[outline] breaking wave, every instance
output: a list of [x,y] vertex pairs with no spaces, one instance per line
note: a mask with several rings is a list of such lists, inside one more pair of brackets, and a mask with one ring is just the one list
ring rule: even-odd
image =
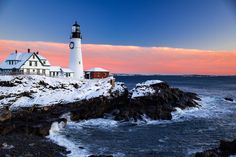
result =
[[201,101],[198,101],[198,103],[202,106],[192,108],[188,108],[183,110],[177,107],[175,112],[172,112],[172,120],[153,120],[148,117],[149,116],[144,115],[142,116],[142,120],[138,120],[137,122],[131,121],[131,123],[139,125],[151,125],[166,124],[170,123],[181,122],[194,119],[207,118],[216,118],[221,116],[224,114],[228,114],[233,112],[229,106],[222,106],[220,101],[222,101],[221,99],[217,97],[213,97],[205,96],[206,97],[201,97]]
[[64,122],[58,123],[59,122],[54,122],[51,127],[50,131],[49,132],[49,136],[46,137],[48,138],[58,145],[66,148],[68,152],[69,151],[71,152],[68,155],[68,157],[84,157],[89,155],[90,153],[85,149],[80,149],[81,146],[70,140],[64,135],[62,133],[65,128],[63,124],[62,123]]

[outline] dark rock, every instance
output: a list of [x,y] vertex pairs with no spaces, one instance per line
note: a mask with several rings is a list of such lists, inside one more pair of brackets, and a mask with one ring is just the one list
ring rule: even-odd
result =
[[30,92],[24,92],[20,94],[19,93],[18,97],[22,97],[23,96],[27,97],[32,98],[32,97]]
[[3,122],[11,119],[12,115],[11,111],[5,109],[1,109],[3,110],[0,110],[0,122]]
[[211,149],[201,152],[196,153],[195,156],[196,157],[227,157],[231,155],[236,155],[236,140],[230,141],[222,141],[224,140],[220,141],[220,146],[217,148]]
[[7,81],[0,81],[0,86],[3,87],[12,87],[16,86],[13,82]]
[[[115,117],[116,120],[128,120],[132,118],[133,120],[142,119],[142,115],[145,115],[152,119],[156,120],[157,119],[167,120],[171,120],[172,118],[171,112],[175,111],[176,106],[182,109],[184,109],[190,107],[197,107],[199,106],[196,100],[200,100],[195,93],[184,92],[176,88],[170,88],[168,84],[163,82],[164,83],[161,83],[150,85],[155,91],[155,93],[151,95],[143,96],[139,97],[131,98],[124,104],[121,104],[115,108],[112,113]],[[148,88],[148,86],[144,85],[143,86],[139,85],[133,91],[137,90],[139,88]]]
[[228,97],[223,98],[227,101],[229,101],[233,102],[233,99]]
[[50,85],[42,80],[40,80],[39,83],[39,85],[43,85],[41,86],[46,87]]
[[72,84],[75,89],[78,89],[79,87],[80,86],[76,83],[75,83],[73,84]]
[[222,141],[224,140],[220,141],[220,144],[219,149],[222,155],[225,156],[223,155],[227,156],[236,154],[236,140],[230,141]]
[[[14,148],[8,149],[0,149],[0,156],[2,157],[6,156],[6,154],[11,157],[21,157],[19,156],[26,157],[52,157],[66,157],[67,152],[66,149],[51,142],[47,139],[43,137],[35,136],[31,135],[19,134],[15,133],[13,134],[3,135],[5,136],[0,135],[0,144],[5,143],[6,143],[7,147],[14,146]],[[33,143],[35,144],[30,146],[29,145]]]
[[203,152],[199,152],[195,154],[195,157],[221,157],[217,151],[218,150],[213,149],[208,151]]

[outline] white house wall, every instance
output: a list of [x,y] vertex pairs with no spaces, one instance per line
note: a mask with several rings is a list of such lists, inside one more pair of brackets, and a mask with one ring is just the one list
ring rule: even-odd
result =
[[[45,70],[45,75],[48,76],[49,76],[49,66],[47,67],[48,66],[43,66],[39,59],[38,58],[34,53],[24,64],[21,68],[22,71],[23,69],[24,74],[38,74],[43,75],[43,70]],[[30,65],[30,63],[31,61],[32,65]],[[37,61],[37,65],[35,64]]]

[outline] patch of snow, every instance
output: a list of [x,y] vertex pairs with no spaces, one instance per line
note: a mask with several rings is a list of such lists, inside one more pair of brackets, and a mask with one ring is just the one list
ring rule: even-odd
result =
[[158,80],[148,80],[148,81],[141,83],[139,83],[135,86],[137,87],[131,90],[132,95],[131,98],[133,98],[147,96],[154,94],[157,91],[153,89],[154,88],[150,86],[152,85],[161,83],[164,81]]
[[7,143],[3,143],[2,145],[2,149],[11,149],[15,147],[12,145],[8,145]]
[[150,95],[155,93],[155,91],[152,87],[148,87],[142,86],[144,87],[141,87],[134,89],[132,94],[131,98],[141,97]]
[[103,68],[97,67],[93,67],[95,68],[92,68],[86,71],[91,72],[109,72],[109,71]]
[[64,103],[64,104],[79,101],[81,100],[94,98],[102,96],[111,96],[113,92],[120,94],[125,90],[121,83],[116,83],[114,88],[110,83],[113,77],[103,79],[85,80],[78,80],[66,78],[54,78],[43,76],[31,75],[25,76],[22,75],[18,76],[0,76],[0,81],[8,81],[16,85],[12,87],[8,87],[0,86],[0,95],[6,97],[2,99],[0,97],[0,107],[3,107],[5,105],[10,106],[10,110],[15,110],[21,107],[30,107],[34,105],[41,107]]
[[149,86],[155,84],[163,83],[163,81],[159,80],[148,80],[148,81],[141,83],[139,83],[135,86]]

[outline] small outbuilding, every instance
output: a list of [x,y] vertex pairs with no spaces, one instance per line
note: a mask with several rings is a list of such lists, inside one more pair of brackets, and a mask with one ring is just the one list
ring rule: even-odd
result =
[[92,68],[86,71],[85,72],[85,78],[88,79],[96,79],[107,78],[109,75],[109,71],[105,69],[97,67],[93,68]]

